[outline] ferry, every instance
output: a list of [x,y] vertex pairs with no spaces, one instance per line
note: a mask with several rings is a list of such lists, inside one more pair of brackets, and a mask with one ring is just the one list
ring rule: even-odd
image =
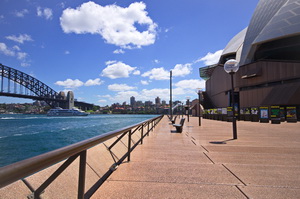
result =
[[51,109],[48,111],[47,116],[86,116],[90,114],[86,113],[83,111],[74,107],[71,109],[63,109],[59,107],[56,108],[52,109]]

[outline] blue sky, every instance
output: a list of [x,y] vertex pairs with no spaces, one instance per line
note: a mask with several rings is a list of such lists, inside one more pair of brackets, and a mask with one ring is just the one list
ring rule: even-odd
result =
[[[0,0],[0,63],[29,74],[40,80],[58,92],[62,91],[73,90],[76,99],[103,106],[117,102],[121,103],[125,101],[129,104],[129,98],[134,95],[137,100],[153,100],[158,96],[164,100],[169,101],[169,71],[173,70],[173,99],[183,101],[188,97],[192,99],[197,98],[196,89],[205,87],[205,81],[199,77],[199,68],[208,65],[216,63],[229,40],[248,25],[258,0],[148,0],[140,1],[118,0],[99,0],[89,1],[69,0],[61,1],[23,0]],[[30,100],[0,97],[0,103],[33,102]]]

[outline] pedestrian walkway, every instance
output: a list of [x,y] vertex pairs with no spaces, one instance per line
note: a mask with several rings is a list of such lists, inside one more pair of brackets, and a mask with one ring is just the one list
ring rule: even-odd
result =
[[92,198],[219,198],[300,198],[300,123],[267,124],[248,122],[238,122],[238,140],[232,140],[232,124],[226,122],[202,119],[202,126],[198,127],[198,118],[190,117],[189,123],[186,119],[182,133],[176,133],[167,117],[164,117],[155,130],[144,141],[143,145],[138,146],[132,153],[130,162],[123,163],[95,193]]

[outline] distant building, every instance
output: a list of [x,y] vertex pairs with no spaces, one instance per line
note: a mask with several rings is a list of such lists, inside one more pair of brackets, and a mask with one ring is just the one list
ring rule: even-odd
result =
[[149,107],[153,104],[152,101],[145,101],[145,106],[147,107],[148,106]]
[[158,96],[156,99],[155,97],[155,105],[158,106],[161,104],[161,100]]
[[230,106],[232,101],[231,96],[231,83],[230,76],[225,72],[223,67],[225,62],[230,59],[236,59],[239,63],[240,69],[234,76],[234,98],[240,108],[267,106],[276,105],[284,107],[291,106],[296,106],[299,115],[300,109],[300,11],[300,6],[299,1],[285,0],[260,0],[254,12],[251,20],[249,26],[232,38],[224,49],[218,64],[200,68],[200,76],[206,80],[206,90],[203,94],[203,104],[204,108],[218,108]]
[[162,106],[166,106],[166,101],[164,100],[162,100]]
[[132,107],[136,105],[135,97],[133,95],[130,99],[130,104]]

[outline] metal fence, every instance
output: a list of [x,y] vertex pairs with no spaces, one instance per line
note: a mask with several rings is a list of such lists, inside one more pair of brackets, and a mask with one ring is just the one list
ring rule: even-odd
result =
[[[79,172],[75,175],[78,175],[78,183],[77,198],[83,199],[84,198],[90,198],[110,175],[125,159],[129,162],[131,157],[130,154],[133,149],[138,145],[143,143],[144,137],[150,133],[163,117],[164,116],[160,116],[141,122],[137,124],[113,131],[73,144],[47,153],[21,161],[4,167],[0,168],[0,189],[21,179],[32,193],[27,198],[40,198],[40,196],[51,183],[68,167],[79,157]],[[116,138],[113,143],[110,143],[110,146],[105,145],[107,149],[110,153],[115,163],[106,171],[102,177],[87,190],[85,188],[87,157],[87,150],[112,138]],[[41,184],[35,190],[25,178],[62,161],[65,160],[63,164],[62,164]],[[116,155],[112,151],[112,149],[117,143],[122,142],[122,138],[126,137],[128,142],[126,152],[121,158],[116,158]],[[139,133],[139,140],[133,142],[132,136]]]

